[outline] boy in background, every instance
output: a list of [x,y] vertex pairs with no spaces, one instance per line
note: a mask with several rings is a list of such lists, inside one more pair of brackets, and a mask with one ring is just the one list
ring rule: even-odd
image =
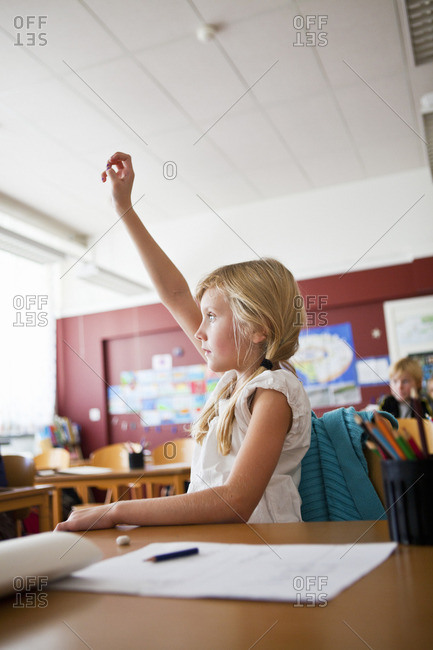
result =
[[422,417],[433,415],[432,411],[426,399],[420,397],[420,393],[422,384],[422,370],[418,362],[413,359],[406,357],[394,363],[390,369],[390,388],[392,394],[385,397],[379,404],[379,409],[390,413],[397,418],[409,418],[416,417],[414,409],[414,396],[420,405]]

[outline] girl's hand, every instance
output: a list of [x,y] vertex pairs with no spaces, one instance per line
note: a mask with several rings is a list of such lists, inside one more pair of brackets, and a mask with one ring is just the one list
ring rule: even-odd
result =
[[102,529],[111,528],[116,525],[115,510],[117,503],[107,505],[85,508],[72,512],[66,521],[58,523],[54,531],[73,531]]
[[117,212],[123,215],[131,206],[131,194],[134,178],[134,173],[132,165],[131,156],[121,152],[117,152],[108,159],[106,171],[102,172],[102,182],[105,182],[108,176],[111,182],[111,191],[113,204]]

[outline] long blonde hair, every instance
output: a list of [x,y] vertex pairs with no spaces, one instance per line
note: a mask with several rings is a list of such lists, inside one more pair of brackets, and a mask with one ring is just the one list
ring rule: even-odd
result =
[[[228,302],[233,314],[234,336],[238,351],[240,342],[249,342],[248,355],[253,349],[254,345],[251,341],[252,334],[257,331],[263,331],[267,336],[259,345],[257,361],[266,358],[272,362],[274,368],[283,367],[295,372],[289,361],[298,348],[299,333],[305,322],[305,314],[303,300],[296,282],[290,271],[276,259],[266,258],[220,267],[202,279],[196,288],[196,300],[200,302],[205,291],[212,288],[220,291]],[[234,390],[235,380],[219,390],[215,391],[191,429],[191,434],[200,444],[208,433],[210,421],[218,414],[218,403],[220,399],[229,399],[225,412],[218,422],[217,437],[219,450],[224,456],[230,452],[232,432],[236,403],[241,391],[250,380],[264,372],[265,368],[254,363],[252,370]]]

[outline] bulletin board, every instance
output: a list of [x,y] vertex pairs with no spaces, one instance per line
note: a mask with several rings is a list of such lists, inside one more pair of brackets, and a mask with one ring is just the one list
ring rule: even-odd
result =
[[220,376],[210,371],[201,355],[181,329],[177,328],[153,333],[139,334],[104,341],[104,355],[107,381],[106,396],[110,443],[146,440],[151,448],[171,439],[187,435],[190,423],[194,421]]
[[[208,394],[212,392],[218,380],[205,364],[198,364],[178,366],[172,366],[171,354],[154,355],[152,361],[152,368],[124,370],[120,374],[120,384],[108,387],[108,411],[110,415],[122,415],[130,413],[138,414],[143,425],[149,427],[189,423],[195,420],[205,403]],[[164,359],[164,367],[159,366]]]

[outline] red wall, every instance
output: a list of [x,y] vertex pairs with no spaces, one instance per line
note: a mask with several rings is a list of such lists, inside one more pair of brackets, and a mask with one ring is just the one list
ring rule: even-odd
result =
[[[134,429],[119,429],[121,422],[117,421],[114,427],[107,417],[106,404],[106,390],[108,378],[104,349],[115,339],[134,337],[147,334],[172,333],[178,346],[182,340],[186,351],[185,363],[199,363],[201,358],[168,312],[161,304],[146,306],[57,320],[57,411],[81,425],[83,451],[86,456],[95,448],[125,439],[140,440],[143,433]],[[415,260],[411,263],[301,281],[300,285],[309,311],[309,323],[311,327],[326,323],[331,324],[350,322],[352,326],[355,350],[359,357],[381,356],[388,354],[383,309],[383,301],[433,294],[433,257]],[[174,437],[184,435],[182,427],[164,427],[158,431],[151,430],[145,433],[152,447]],[[383,393],[386,386],[362,388],[362,406]],[[96,422],[89,421],[89,410],[92,406],[101,410],[101,420]],[[372,337],[372,329],[378,329],[382,332],[379,338]],[[128,416],[119,416],[125,423],[128,427]],[[324,409],[316,409],[319,416]]]

